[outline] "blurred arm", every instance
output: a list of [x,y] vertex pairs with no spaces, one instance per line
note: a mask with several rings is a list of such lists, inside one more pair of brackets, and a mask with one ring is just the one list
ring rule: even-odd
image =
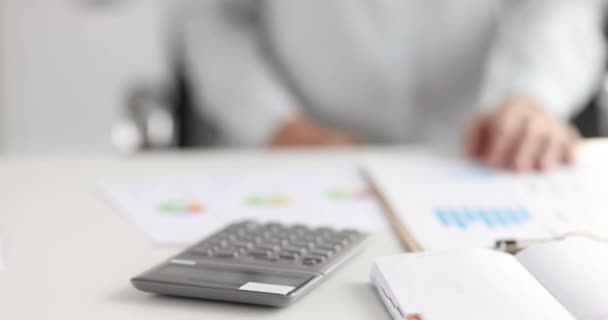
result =
[[205,112],[218,127],[227,143],[235,145],[264,145],[281,124],[295,116],[297,103],[288,90],[280,81],[261,50],[255,19],[256,12],[259,8],[261,1],[233,0],[198,0],[185,7],[184,33],[186,62],[197,100],[205,106]]
[[602,33],[602,24],[604,0],[518,0],[507,2],[508,11],[500,26],[499,37],[496,42],[489,63],[480,102],[482,108],[493,110],[511,96],[524,96],[533,99],[550,112],[563,119],[567,119],[586,103],[596,86],[604,69],[604,41]]

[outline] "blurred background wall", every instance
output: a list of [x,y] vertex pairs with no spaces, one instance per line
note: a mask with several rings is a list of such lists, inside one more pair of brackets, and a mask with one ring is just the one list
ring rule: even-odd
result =
[[126,91],[137,82],[162,82],[166,78],[168,66],[166,39],[167,7],[172,0],[0,0],[0,153],[19,153],[71,151],[106,151],[111,149],[110,128],[119,116],[125,102]]

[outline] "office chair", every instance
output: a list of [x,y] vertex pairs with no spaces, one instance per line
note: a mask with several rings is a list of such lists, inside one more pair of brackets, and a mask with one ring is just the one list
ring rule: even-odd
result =
[[[608,65],[607,61],[604,68],[604,74],[598,86],[597,91],[593,98],[588,103],[578,114],[573,117],[572,122],[579,130],[583,137],[589,137],[608,136]],[[604,35],[605,43],[608,44],[608,21],[604,21],[603,33]]]
[[604,93],[598,90],[598,92],[586,106],[576,115],[571,119],[571,123],[577,128],[583,137],[588,138],[603,136],[601,128],[603,123],[608,120],[608,119],[602,119],[602,105],[600,96]]
[[187,79],[187,74],[178,45],[172,48],[171,74],[168,83],[153,83],[145,81],[137,81],[127,92],[120,120],[112,127],[112,143],[117,150],[123,153],[133,153],[145,150],[159,150],[171,148],[186,148],[212,146],[217,143],[217,134],[211,123],[207,121],[201,109],[196,108],[194,95]]

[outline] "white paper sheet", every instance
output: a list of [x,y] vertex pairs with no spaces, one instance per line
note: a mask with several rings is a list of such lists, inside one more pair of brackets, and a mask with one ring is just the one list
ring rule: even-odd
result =
[[608,286],[608,243],[593,240],[586,238],[570,238],[563,241],[557,241],[533,247],[518,253],[517,258],[526,269],[565,306],[576,319],[587,320],[608,319],[608,294],[606,290]]
[[419,319],[462,319],[481,320],[492,319],[499,320],[574,319],[544,287],[539,284],[513,256],[495,251],[480,249],[463,249],[458,250],[399,255],[379,258],[375,260],[371,275],[372,281],[379,289],[381,296],[394,319],[407,319],[411,315],[420,315]]
[[286,223],[301,223],[312,226],[326,226],[338,228],[352,228],[364,231],[376,231],[388,228],[384,215],[356,167],[351,168],[295,169],[288,171],[259,173],[246,175],[228,175],[163,178],[151,178],[136,180],[126,180],[104,184],[103,188],[110,201],[157,244],[172,245],[190,244],[203,238],[227,224],[243,219],[252,219],[264,222],[271,221]]
[[497,239],[546,239],[574,230],[585,230],[606,224],[606,219],[601,220],[601,215],[591,206],[599,201],[591,196],[603,188],[590,185],[590,177],[594,172],[579,169],[561,169],[548,174],[534,174],[522,175],[490,170],[460,161],[429,156],[425,159],[375,159],[367,162],[368,174],[424,249],[441,249],[476,246],[491,247]]

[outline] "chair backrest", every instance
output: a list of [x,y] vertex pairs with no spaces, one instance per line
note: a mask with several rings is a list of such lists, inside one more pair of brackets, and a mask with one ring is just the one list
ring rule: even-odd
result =
[[[608,110],[607,102],[605,98],[607,93],[604,84],[608,76],[607,69],[608,71],[608,63],[605,63],[604,70],[604,74],[598,86],[597,91],[593,98],[589,102],[577,115],[573,117],[572,122],[579,130],[584,137],[597,137],[606,133],[602,128],[608,127],[608,118],[604,115]],[[604,24],[603,31],[605,43],[608,48],[608,19],[605,19],[607,15],[605,11],[604,16]]]
[[201,88],[193,88],[192,83],[189,79],[189,75],[184,60],[184,56],[176,55],[174,64],[173,75],[173,96],[172,96],[174,116],[177,124],[177,146],[181,148],[204,147],[214,146],[218,144],[218,136],[217,132],[205,111],[204,105],[204,101],[198,98],[194,91]]
[[601,120],[599,108],[599,93],[592,100],[592,101],[587,104],[585,108],[574,117],[571,122],[579,131],[583,137],[598,137],[600,134],[600,124]]

